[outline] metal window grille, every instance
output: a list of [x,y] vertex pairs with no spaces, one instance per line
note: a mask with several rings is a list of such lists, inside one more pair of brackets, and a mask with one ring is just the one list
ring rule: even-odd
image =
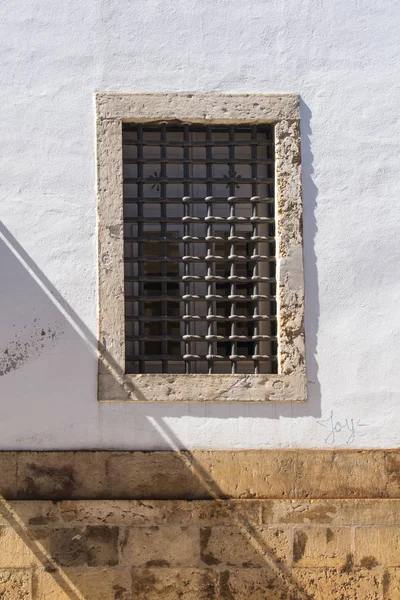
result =
[[123,124],[126,369],[126,373],[277,373],[274,192],[274,145],[273,125],[224,126],[204,126],[179,123]]

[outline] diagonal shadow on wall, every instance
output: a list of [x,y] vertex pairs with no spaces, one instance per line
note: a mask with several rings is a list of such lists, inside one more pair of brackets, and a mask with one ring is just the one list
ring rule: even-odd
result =
[[[21,420],[17,417],[23,412],[30,415],[30,433],[33,445],[37,442],[35,435],[35,422],[50,413],[54,423],[58,416],[61,429],[68,409],[68,396],[78,391],[68,382],[88,380],[87,370],[96,369],[97,339],[26,253],[2,223],[0,225],[1,249],[4,291],[1,297],[0,310],[8,318],[2,321],[2,339],[5,343],[0,359],[0,370],[3,381],[9,379],[10,384],[2,388],[3,410],[3,421],[10,429],[20,430]],[[18,514],[18,506],[10,506],[5,500],[1,506],[2,520],[8,524],[69,599],[90,598],[79,587],[79,582],[66,572],[58,557],[61,545],[74,543],[61,535],[49,550],[38,541],[38,529],[24,520],[24,513]],[[268,568],[270,585],[272,573],[283,596],[295,600],[306,600],[307,595],[296,581],[290,568],[265,541],[260,529],[243,514],[233,515],[229,528],[230,533],[236,532],[237,539],[251,547],[258,563]],[[217,484],[191,452],[176,454],[181,464],[181,472],[190,471],[190,477],[196,479],[200,487],[199,498],[226,498],[226,494]],[[159,414],[149,408],[146,428],[163,448],[175,450],[183,445]],[[220,563],[214,565],[203,551],[201,567],[215,570],[219,578],[219,598],[231,600],[234,596]],[[43,388],[32,390],[32,397],[43,397],[43,403],[40,407],[30,404],[26,391],[32,381],[39,382],[43,376]],[[81,429],[88,428],[87,447],[94,449],[97,444],[90,441],[90,411],[82,410],[81,415],[89,421]],[[108,370],[118,379],[121,375],[111,356],[106,354]],[[38,483],[33,477],[26,497],[35,498]],[[12,398],[14,418],[8,412],[4,398]],[[51,481],[61,476],[56,469],[50,472]],[[60,498],[53,494],[51,500],[69,497],[65,488]],[[83,390],[83,396],[90,394],[95,398],[95,389]],[[189,408],[185,405],[173,414],[184,414]]]
[[[101,438],[102,412],[104,408],[96,400],[95,380],[98,343],[96,337],[6,228],[0,222],[0,250],[2,269],[2,292],[0,296],[0,311],[3,316],[0,326],[1,351],[0,356],[1,420],[9,431],[20,431],[15,443],[24,447],[42,445],[40,432],[46,420],[52,433],[46,436],[44,446],[57,448],[57,435],[69,422],[73,438],[84,439],[83,448],[107,447],[107,441]],[[316,352],[319,309],[317,270],[313,244],[316,232],[315,211],[317,192],[312,177],[311,128],[311,112],[303,102],[301,107],[304,210],[307,357],[309,385],[309,403],[291,408],[291,416],[320,415],[320,398]],[[42,542],[46,537],[43,526],[29,518],[20,505],[3,500],[0,506],[2,523],[12,530],[56,585],[55,597],[62,594],[74,600],[93,597],[68,568],[75,559],[61,557],[74,555],[76,541],[59,532],[60,527],[54,526],[58,533],[50,545]],[[282,415],[288,416],[287,406],[259,406],[237,405],[229,408],[225,405],[202,406],[185,404],[174,406],[141,404],[137,427],[133,431],[133,436],[151,436],[152,446],[178,451],[184,446],[164,419],[170,414],[177,418],[186,416],[201,417],[207,415],[217,418],[248,416],[260,418],[278,418]],[[235,536],[238,543],[251,548],[254,562],[265,569],[265,584],[276,597],[294,600],[305,600],[309,597],[298,582],[290,567],[266,541],[261,528],[242,512],[232,511],[227,534]],[[192,481],[195,497],[211,500],[230,496],[216,482],[194,453],[186,451],[174,455],[179,464],[178,479]],[[41,477],[48,477],[52,491],[48,496],[53,500],[68,499],[70,492],[69,486],[71,471],[64,467],[37,470],[18,498],[40,498]],[[200,568],[214,570],[220,582],[214,597],[223,600],[239,599],[229,581],[228,570],[206,550],[209,531],[207,527],[201,529]],[[110,354],[105,352],[107,370],[119,382],[122,375]],[[85,562],[88,550],[87,529],[83,528],[76,536],[81,536],[78,546]],[[115,599],[126,600],[132,596],[117,586],[113,592]],[[94,400],[79,405],[79,424],[74,417],[80,396]],[[251,573],[252,564],[240,565]],[[140,446],[140,442],[132,438],[132,444]]]
[[[6,398],[12,393],[16,408],[30,411],[32,430],[39,430],[46,411],[50,432],[65,428],[65,422],[71,423],[72,439],[87,440],[87,448],[107,447],[107,433],[102,440],[98,429],[107,428],[107,420],[112,412],[115,417],[115,408],[100,407],[94,401],[77,404],[77,397],[95,398],[96,392],[94,388],[97,369],[97,338],[24,250],[4,225],[0,223],[3,292],[0,296],[0,309],[3,316],[0,333],[3,349],[0,355],[0,372],[1,392]],[[206,417],[215,419],[240,418],[269,419],[310,416],[316,418],[321,415],[321,398],[316,355],[319,312],[317,263],[314,248],[314,242],[317,229],[315,217],[317,190],[313,180],[313,158],[311,150],[311,111],[302,101],[301,107],[303,189],[304,203],[304,241],[306,296],[306,338],[308,389],[308,400],[304,405],[271,403],[253,405],[238,403],[233,405],[219,404],[141,404],[135,412],[134,434],[138,434],[138,448],[142,443],[140,431],[143,439],[154,431],[148,420],[165,418]],[[107,372],[118,382],[123,376],[109,352],[104,352]],[[35,446],[39,441],[35,432],[21,432],[22,447],[29,447],[30,442]],[[41,401],[33,403],[26,397],[27,381],[35,381],[35,394]],[[163,438],[152,439],[152,446],[163,448]],[[46,442],[50,448],[56,441],[57,433],[53,438],[47,433]],[[12,428],[12,412],[7,412],[7,419]],[[78,408],[80,415],[79,423],[74,416]],[[18,417],[15,430],[21,427],[21,421]],[[20,377],[8,377],[18,370]],[[44,354],[47,360],[35,360]]]

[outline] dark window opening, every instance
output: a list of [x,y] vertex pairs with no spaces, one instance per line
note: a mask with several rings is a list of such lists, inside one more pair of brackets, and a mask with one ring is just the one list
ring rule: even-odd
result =
[[158,124],[123,124],[125,284],[126,373],[277,373],[276,285],[275,276],[274,125],[222,126],[158,123]]

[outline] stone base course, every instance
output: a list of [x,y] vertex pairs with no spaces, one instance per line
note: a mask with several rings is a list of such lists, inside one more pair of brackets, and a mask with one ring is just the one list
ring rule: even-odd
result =
[[297,500],[122,500],[10,501],[2,499],[0,505],[0,599],[77,600],[204,600],[400,600],[400,499]]
[[0,452],[0,495],[10,499],[155,499],[189,499],[237,498],[246,499],[263,498],[267,499],[302,498],[400,498],[400,450],[316,450],[241,450],[235,451],[191,451],[119,452],[115,451],[35,452]]
[[93,452],[0,453],[0,600],[388,600],[400,600],[400,452],[386,451],[345,451]]

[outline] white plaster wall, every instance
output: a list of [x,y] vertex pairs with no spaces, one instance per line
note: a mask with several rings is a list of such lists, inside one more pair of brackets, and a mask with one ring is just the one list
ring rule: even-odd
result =
[[[399,70],[400,6],[392,0],[301,0],[84,0],[16,0],[0,4],[0,196],[1,216],[0,363],[8,372],[0,377],[0,448],[5,449],[70,449],[77,448],[142,449],[164,448],[391,447],[400,445],[398,418],[400,401],[400,233],[399,162],[400,132]],[[299,92],[303,96],[302,117],[305,226],[306,314],[309,402],[304,405],[167,405],[101,404],[96,401],[96,248],[93,92],[102,91],[166,91]],[[19,349],[12,365],[4,351]]]

